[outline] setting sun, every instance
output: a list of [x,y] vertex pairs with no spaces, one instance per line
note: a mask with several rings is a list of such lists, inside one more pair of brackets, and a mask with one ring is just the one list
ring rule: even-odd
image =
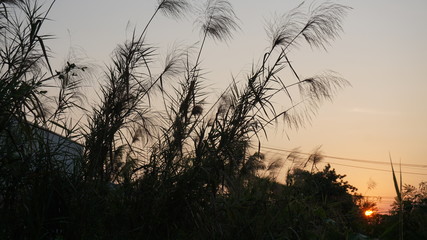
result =
[[370,217],[372,216],[374,212],[371,210],[366,210],[365,212],[365,216]]

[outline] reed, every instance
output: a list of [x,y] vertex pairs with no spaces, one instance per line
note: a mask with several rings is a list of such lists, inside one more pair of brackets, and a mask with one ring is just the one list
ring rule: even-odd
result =
[[[260,135],[267,135],[267,127],[282,120],[287,127],[303,127],[314,115],[322,102],[330,100],[341,89],[350,84],[332,71],[308,78],[301,79],[288,56],[304,41],[314,48],[326,48],[342,31],[341,22],[349,8],[340,4],[326,3],[311,6],[310,11],[305,11],[305,5],[300,5],[288,14],[273,20],[267,29],[271,43],[247,76],[242,80],[232,79],[230,84],[216,101],[207,103],[209,92],[203,92],[205,68],[200,60],[209,41],[228,41],[239,27],[231,3],[223,0],[209,0],[201,7],[195,21],[201,32],[199,43],[193,52],[191,48],[177,47],[168,54],[161,70],[156,71],[158,51],[146,39],[150,25],[160,13],[177,19],[194,7],[189,0],[159,0],[153,15],[140,32],[136,29],[129,40],[117,46],[112,55],[111,63],[100,77],[99,101],[90,108],[82,107],[81,83],[93,77],[89,68],[69,60],[60,72],[51,70],[49,51],[44,41],[50,37],[38,35],[50,9],[31,1],[2,1],[1,18],[1,126],[1,199],[0,210],[3,216],[11,216],[1,222],[0,236],[4,238],[85,239],[237,239],[342,239],[359,232],[357,206],[350,193],[354,188],[329,166],[319,171],[315,165],[322,159],[318,152],[305,160],[311,170],[295,169],[287,175],[287,184],[278,184],[276,171],[283,165],[281,160],[269,161],[261,151]],[[34,126],[47,131],[56,131],[69,141],[77,139],[82,145],[81,155],[76,153],[72,173],[54,158],[63,154],[49,143],[42,134],[36,134]],[[82,109],[86,114],[86,119],[71,125],[72,109]],[[279,111],[273,101],[284,96],[289,100],[287,110]],[[48,87],[53,81],[58,86],[57,95],[51,97]],[[154,94],[162,97],[161,104],[152,104]],[[19,134],[12,134],[10,126],[14,124],[20,129]],[[292,72],[294,78],[284,79],[284,71]]]

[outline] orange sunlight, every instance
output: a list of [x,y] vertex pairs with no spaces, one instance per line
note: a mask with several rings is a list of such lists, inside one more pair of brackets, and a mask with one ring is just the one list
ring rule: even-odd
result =
[[364,214],[365,214],[366,217],[372,217],[374,212],[373,210],[366,210]]

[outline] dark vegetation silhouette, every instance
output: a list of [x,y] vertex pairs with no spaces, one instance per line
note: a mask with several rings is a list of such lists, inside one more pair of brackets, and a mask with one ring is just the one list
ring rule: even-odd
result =
[[[145,40],[151,23],[159,13],[176,18],[195,10],[188,0],[160,0],[150,20],[140,34],[136,29],[130,39],[115,49],[110,64],[105,70],[97,104],[89,108],[84,106],[84,97],[81,89],[83,82],[94,77],[91,68],[69,60],[61,70],[52,70],[47,42],[51,36],[39,33],[53,5],[42,6],[36,1],[0,1],[0,76],[0,239],[362,239],[364,232],[373,231],[362,217],[360,203],[362,196],[328,165],[321,171],[315,165],[322,159],[318,153],[307,159],[299,159],[293,153],[285,158],[272,161],[263,155],[259,138],[270,125],[283,122],[287,127],[298,128],[308,122],[323,101],[332,99],[336,91],[350,84],[332,71],[308,78],[300,78],[288,55],[304,42],[315,48],[326,49],[342,30],[341,22],[349,7],[328,2],[310,6],[307,12],[303,4],[269,24],[267,28],[270,45],[243,81],[234,80],[216,101],[207,104],[207,92],[202,91],[204,70],[201,63],[204,47],[210,40],[227,41],[239,27],[231,3],[223,0],[207,0],[196,20],[201,32],[198,48],[175,48],[166,56],[162,70],[155,71],[157,49]],[[301,162],[282,176],[284,184],[277,183],[279,171],[285,161]],[[289,104],[286,111],[278,111],[273,103],[276,98],[286,98]],[[84,111],[86,120],[72,121],[74,111]],[[283,71],[292,72],[294,79],[284,79]],[[159,105],[152,104],[155,95],[161,96]]]
[[367,230],[367,232],[371,235],[379,236],[380,239],[427,239],[427,232],[424,226],[427,224],[427,182],[423,181],[420,183],[418,189],[414,186],[402,183],[402,179],[401,168],[400,171],[400,181],[397,180],[396,173],[394,169],[391,157],[390,158],[391,166],[393,174],[393,180],[396,192],[396,197],[389,215],[379,215],[372,219]]

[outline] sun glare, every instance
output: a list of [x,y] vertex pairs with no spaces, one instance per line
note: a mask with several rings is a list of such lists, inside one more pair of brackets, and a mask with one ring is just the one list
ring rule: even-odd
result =
[[374,212],[371,210],[366,210],[365,213],[366,218],[367,217],[371,217],[372,216]]

